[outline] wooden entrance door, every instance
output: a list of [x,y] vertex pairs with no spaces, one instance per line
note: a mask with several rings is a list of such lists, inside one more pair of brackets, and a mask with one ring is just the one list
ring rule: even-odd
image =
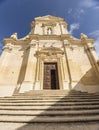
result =
[[44,76],[43,89],[59,89],[59,85],[58,76],[57,63],[44,63]]

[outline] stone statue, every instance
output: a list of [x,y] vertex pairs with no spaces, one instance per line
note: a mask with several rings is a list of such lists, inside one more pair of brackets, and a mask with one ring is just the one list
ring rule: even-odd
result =
[[81,38],[88,38],[88,36],[82,33],[81,34]]
[[14,39],[17,40],[18,38],[17,33],[14,33],[9,37]]

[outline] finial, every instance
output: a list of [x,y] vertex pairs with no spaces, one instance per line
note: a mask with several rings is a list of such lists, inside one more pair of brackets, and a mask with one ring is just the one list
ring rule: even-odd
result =
[[17,40],[18,38],[17,33],[14,33],[9,37],[14,39]]
[[81,38],[88,38],[88,36],[82,33],[81,34]]

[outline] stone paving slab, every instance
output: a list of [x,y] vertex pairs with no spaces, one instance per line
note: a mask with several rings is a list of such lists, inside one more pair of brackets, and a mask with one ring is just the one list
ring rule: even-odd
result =
[[71,124],[70,122],[70,124],[64,123],[28,123],[30,124],[22,123],[0,123],[0,130],[99,130],[99,122],[95,122],[97,123],[76,123]]

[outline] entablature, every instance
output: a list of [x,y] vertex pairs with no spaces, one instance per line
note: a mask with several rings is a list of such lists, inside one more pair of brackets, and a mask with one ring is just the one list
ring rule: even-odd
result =
[[56,40],[64,42],[66,40],[71,44],[80,44],[78,45],[83,44],[81,45],[88,43],[92,43],[93,44],[94,43],[94,39],[89,38],[85,38],[77,39],[75,38],[70,34],[54,35],[45,35],[41,36],[43,35],[34,34],[30,34],[26,37],[21,39],[17,39],[10,37],[11,38],[6,38],[2,41],[6,44],[9,43],[16,45],[25,45],[30,44],[32,40],[37,40],[35,41],[44,40]]
[[43,55],[48,56],[55,55],[59,54],[58,55],[60,54],[63,55],[64,53],[64,51],[59,48],[55,47],[47,47],[42,49],[38,51],[37,50],[35,56],[39,56]]

